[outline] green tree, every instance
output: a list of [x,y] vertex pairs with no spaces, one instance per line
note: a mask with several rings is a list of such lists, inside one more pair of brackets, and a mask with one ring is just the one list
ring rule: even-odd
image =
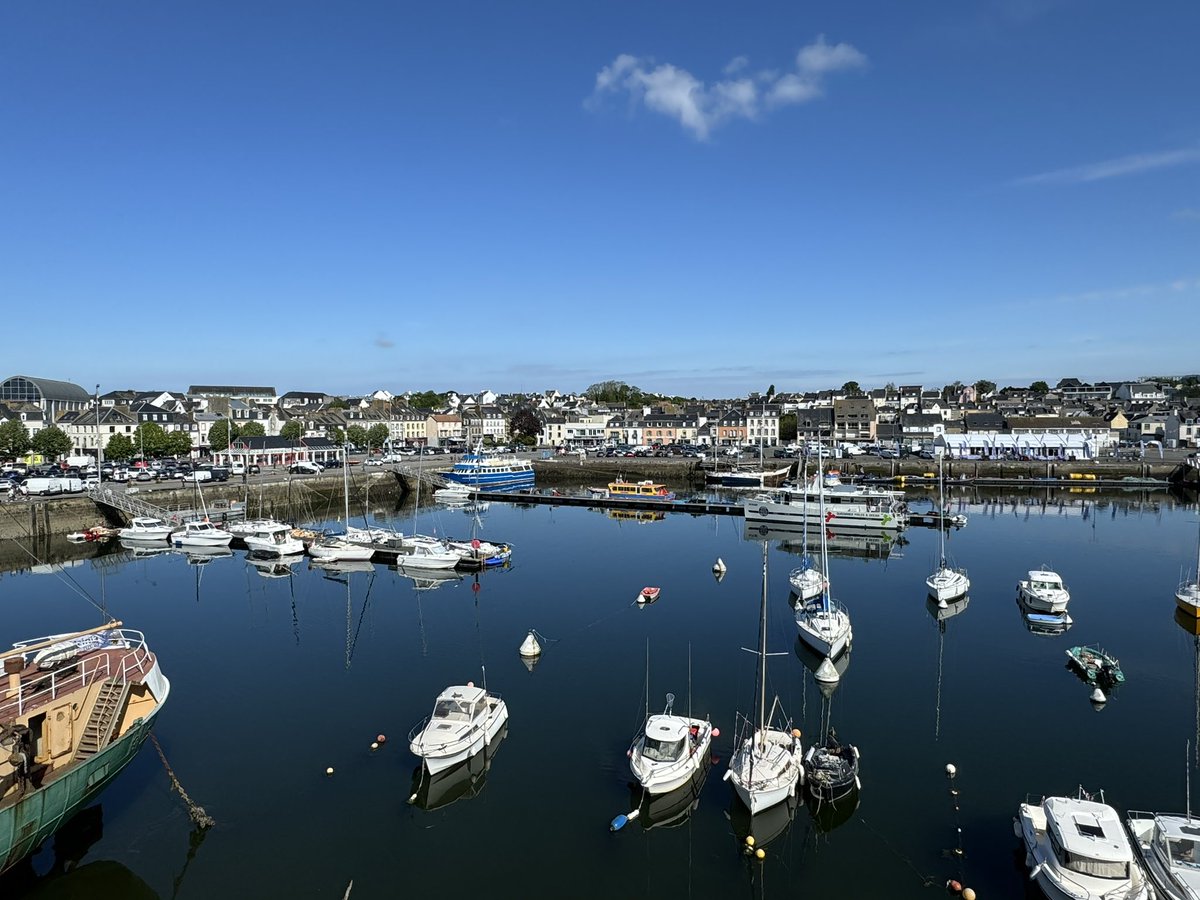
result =
[[365,447],[367,440],[367,430],[361,426],[355,424],[347,427],[346,432],[346,438],[351,445],[358,447]]
[[859,396],[862,392],[857,381],[848,381],[842,385],[842,392],[848,396]]
[[769,402],[772,399],[776,393],[776,389],[774,384],[771,384],[768,388],[766,393],[766,397]]
[[296,441],[303,437],[305,429],[300,419],[292,419],[283,425],[280,431],[280,436],[291,441]]
[[974,383],[974,387],[976,391],[977,397],[981,398],[986,395],[995,391],[996,387],[995,383],[987,380],[980,380]]
[[1039,380],[1032,383],[1029,388],[1033,393],[1045,394],[1050,390],[1047,382]]
[[166,434],[164,444],[164,454],[174,456],[186,456],[191,454],[193,447],[191,436],[189,432],[183,431],[171,431]]
[[536,440],[537,435],[541,432],[542,424],[538,416],[530,408],[523,408],[516,411],[510,419],[510,432],[514,435],[524,438],[531,438]]
[[336,398],[328,404],[328,409],[348,409],[348,404],[346,400],[340,398]]
[[56,459],[68,453],[72,448],[72,441],[63,431],[55,426],[49,426],[38,431],[30,441],[32,449],[41,454],[48,460]]
[[146,458],[158,457],[165,454],[167,442],[166,433],[162,427],[156,423],[150,422],[142,422],[135,430],[132,441],[142,455]]
[[14,458],[27,453],[31,445],[30,437],[23,423],[18,419],[11,419],[0,425],[0,457]]
[[326,436],[333,442],[338,445],[344,444],[346,440],[345,432],[338,426],[329,424],[326,428]]
[[265,435],[265,430],[263,425],[257,421],[250,421],[238,427],[238,435],[245,437],[260,437]]
[[109,460],[118,460],[123,461],[132,458],[136,449],[133,443],[129,437],[123,434],[113,434],[110,438],[105,448],[105,458]]
[[367,441],[371,447],[381,447],[390,439],[390,433],[386,424],[381,423],[377,423],[369,428],[367,432]]
[[645,398],[645,394],[635,386],[631,386],[621,381],[610,380],[591,385],[585,392],[585,397],[596,401],[622,403],[627,405],[636,406],[641,404]]
[[208,445],[212,451],[218,452],[227,449],[232,441],[237,435],[236,426],[227,419],[220,419],[212,425],[208,433]]
[[438,393],[431,391],[427,391],[412,394],[407,401],[410,407],[422,409],[428,409],[439,408],[443,406],[447,395]]
[[798,434],[797,425],[797,417],[795,413],[786,413],[780,416],[779,435],[780,442],[788,442],[796,440]]

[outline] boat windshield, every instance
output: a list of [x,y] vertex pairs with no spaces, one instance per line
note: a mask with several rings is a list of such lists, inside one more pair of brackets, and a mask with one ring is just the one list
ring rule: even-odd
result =
[[[1061,865],[1071,871],[1094,877],[1108,879],[1128,879],[1130,875],[1130,866],[1129,861],[1101,860],[1064,850],[1052,830],[1049,834],[1053,850]],[[1094,837],[1103,837],[1103,830],[1096,826],[1100,834],[1096,835],[1085,832]]]
[[1196,842],[1186,838],[1169,838],[1166,842],[1169,859],[1172,866],[1181,866],[1191,868],[1200,869],[1200,858],[1197,854]]
[[1059,582],[1046,580],[1035,580],[1030,583],[1033,590],[1049,591],[1061,589],[1061,585]]
[[684,738],[674,741],[663,741],[647,737],[644,742],[642,750],[643,757],[652,761],[670,762],[679,759],[682,755],[685,742]]
[[470,720],[470,710],[469,705],[455,700],[446,699],[437,701],[433,716],[436,719],[466,722]]

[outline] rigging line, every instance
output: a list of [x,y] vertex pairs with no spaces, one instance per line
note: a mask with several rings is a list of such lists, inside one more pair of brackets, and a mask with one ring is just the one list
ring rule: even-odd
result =
[[858,821],[869,831],[895,856],[905,864],[921,881],[923,887],[930,887],[941,886],[943,883],[938,876],[929,876],[922,874],[910,858],[901,853],[889,843],[885,836],[873,827],[865,818],[860,816]]
[[[76,593],[92,605],[100,612],[110,619],[112,618],[103,605],[97,604],[87,591],[72,578],[59,564],[54,563],[54,574]],[[12,537],[11,541],[37,564],[42,565],[47,564],[21,542]],[[24,525],[14,517],[9,509],[5,507],[5,511],[24,532],[26,536],[32,539],[32,535]]]

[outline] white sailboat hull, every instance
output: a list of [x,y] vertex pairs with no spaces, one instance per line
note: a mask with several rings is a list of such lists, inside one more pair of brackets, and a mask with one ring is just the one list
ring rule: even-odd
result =
[[820,596],[826,587],[827,581],[821,572],[813,566],[796,568],[789,574],[789,583],[801,601],[808,601]]
[[799,739],[791,734],[774,729],[760,730],[744,741],[735,753],[725,777],[732,782],[736,794],[752,815],[783,802],[795,794],[803,778],[802,751]]
[[841,655],[849,646],[852,639],[852,628],[848,615],[840,609],[825,610],[811,607],[802,607],[797,611],[796,618],[800,639],[817,652],[832,659]]
[[946,567],[942,567],[925,580],[930,594],[936,601],[950,601],[966,595],[970,586],[969,579],[964,572]]

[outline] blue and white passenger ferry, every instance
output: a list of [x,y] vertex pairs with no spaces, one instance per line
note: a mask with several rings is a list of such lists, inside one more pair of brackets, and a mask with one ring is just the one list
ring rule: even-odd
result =
[[513,455],[486,454],[478,444],[472,452],[464,455],[444,477],[450,482],[464,485],[479,490],[515,490],[528,489],[534,487],[534,472],[531,461],[521,459]]

